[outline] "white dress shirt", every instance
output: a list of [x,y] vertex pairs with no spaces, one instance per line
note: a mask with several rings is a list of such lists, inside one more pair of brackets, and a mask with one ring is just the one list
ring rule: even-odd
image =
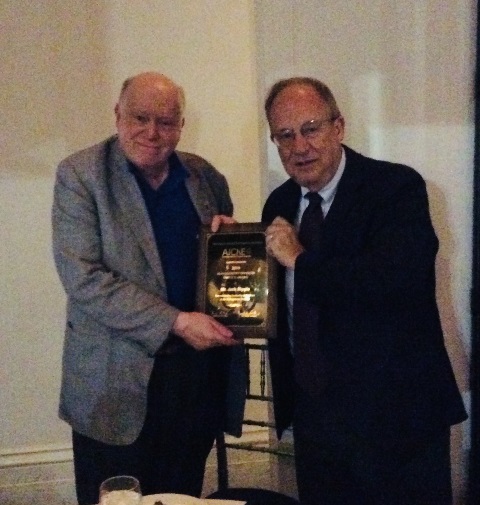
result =
[[[342,154],[338,169],[330,182],[318,192],[322,199],[322,208],[323,214],[325,218],[332,204],[337,190],[338,184],[344,172],[346,160],[345,152],[342,147]],[[293,310],[294,288],[294,269],[286,268],[285,291],[287,303],[288,319],[290,338],[290,343],[293,350]],[[295,221],[295,226],[298,231],[303,213],[308,206],[309,202],[305,195],[309,192],[307,188],[301,186],[301,195],[297,215]]]

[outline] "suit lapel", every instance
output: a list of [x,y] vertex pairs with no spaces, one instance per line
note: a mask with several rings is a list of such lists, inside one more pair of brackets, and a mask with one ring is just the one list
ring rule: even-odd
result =
[[335,229],[339,224],[345,220],[351,208],[358,199],[358,194],[361,188],[362,178],[361,173],[356,169],[357,165],[357,154],[349,148],[345,147],[346,155],[346,163],[345,170],[339,182],[336,194],[330,209],[325,219],[324,228],[324,232],[328,232],[329,229]]
[[299,185],[295,183],[290,179],[285,186],[284,194],[282,196],[282,200],[281,207],[276,209],[276,214],[282,217],[288,221],[292,224],[294,224],[297,215],[301,193],[301,190]]
[[113,192],[120,211],[124,220],[129,226],[133,234],[137,239],[140,246],[147,260],[155,274],[162,284],[165,282],[160,259],[156,245],[152,227],[142,194],[133,174],[129,169],[127,161],[119,148],[118,141],[112,145],[111,160],[110,164]]
[[180,151],[176,151],[179,161],[187,171],[189,175],[185,180],[185,185],[192,203],[194,206],[202,224],[206,226],[210,224],[214,215],[219,213],[219,209],[216,204],[216,200],[214,196],[211,192],[209,184],[204,181],[201,174],[205,165],[205,161],[199,158]]
[[206,196],[206,192],[201,190],[200,185],[201,185],[199,177],[187,166],[183,160],[184,167],[188,170],[190,175],[185,179],[185,185],[191,200],[203,225],[206,225],[210,223],[217,210],[212,208]]

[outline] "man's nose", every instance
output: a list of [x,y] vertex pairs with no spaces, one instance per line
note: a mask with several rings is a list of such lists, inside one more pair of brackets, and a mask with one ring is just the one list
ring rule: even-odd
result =
[[296,153],[302,153],[307,152],[310,146],[308,141],[301,132],[297,132],[294,137],[293,142],[292,150]]
[[159,128],[155,120],[150,120],[146,125],[146,132],[149,138],[157,137],[159,133]]

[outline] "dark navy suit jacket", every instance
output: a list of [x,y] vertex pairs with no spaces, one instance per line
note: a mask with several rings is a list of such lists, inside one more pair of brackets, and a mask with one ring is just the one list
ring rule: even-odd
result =
[[[297,259],[295,269],[295,291],[315,302],[320,312],[318,334],[326,361],[327,385],[318,398],[312,399],[308,415],[300,416],[304,426],[297,427],[315,438],[325,432],[334,444],[337,438],[348,445],[350,440],[383,450],[404,450],[410,444],[416,445],[425,435],[464,420],[466,415],[445,347],[435,296],[435,259],[439,244],[430,219],[425,181],[410,167],[366,158],[345,146],[346,167],[332,205],[325,219],[321,250],[316,254],[304,252]],[[278,336],[269,342],[275,417],[278,435],[291,424],[294,413],[295,390],[286,316],[286,302],[284,294],[284,268],[279,268]],[[300,199],[300,188],[291,178],[271,193],[264,207],[262,221],[268,224],[278,215],[293,223]]]

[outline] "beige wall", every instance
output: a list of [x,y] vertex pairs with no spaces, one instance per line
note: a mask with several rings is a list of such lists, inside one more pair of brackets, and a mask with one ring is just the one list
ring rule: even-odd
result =
[[[56,418],[65,299],[54,270],[50,250],[50,205],[55,166],[61,158],[108,135],[114,129],[112,111],[122,79],[145,68],[163,71],[184,86],[187,96],[187,120],[181,147],[206,157],[228,176],[239,221],[257,221],[267,190],[284,178],[277,156],[269,143],[260,105],[267,88],[275,79],[297,73],[315,75],[332,86],[347,121],[347,143],[365,154],[411,164],[427,179],[434,223],[442,244],[438,260],[438,292],[448,348],[460,384],[468,401],[469,308],[473,158],[473,85],[475,0],[401,0],[393,3],[382,0],[236,0],[111,0],[97,1],[47,0],[39,2],[4,0],[0,3],[1,84],[0,171],[0,358],[0,487],[8,480],[12,470],[44,460],[58,461],[69,458],[69,429]],[[454,466],[457,495],[462,494],[463,450],[468,444],[468,422],[454,431]]]

